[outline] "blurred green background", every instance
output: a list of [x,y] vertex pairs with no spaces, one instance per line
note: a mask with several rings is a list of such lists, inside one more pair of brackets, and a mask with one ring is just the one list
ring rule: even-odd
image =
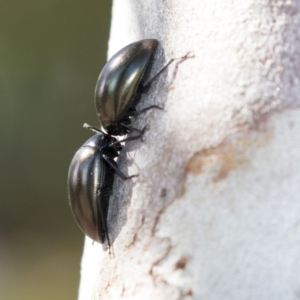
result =
[[75,152],[92,133],[82,128],[84,122],[98,126],[93,102],[95,82],[106,58],[111,8],[111,1],[98,1],[32,0],[28,1],[6,0],[0,2],[0,135],[0,168],[1,172],[0,189],[0,300],[33,299],[43,300],[76,299],[78,290],[80,263],[84,237],[74,221],[68,205],[66,183],[69,164]]

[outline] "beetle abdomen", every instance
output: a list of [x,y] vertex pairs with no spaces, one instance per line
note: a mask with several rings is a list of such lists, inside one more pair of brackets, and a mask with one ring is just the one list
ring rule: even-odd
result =
[[130,107],[134,106],[135,94],[144,74],[149,67],[155,50],[158,44],[158,41],[154,39],[147,39],[130,44],[118,52],[106,63],[99,76],[96,84],[95,95],[95,101],[97,114],[101,117],[101,121],[104,127],[117,122],[121,119]]
[[74,216],[79,226],[85,234],[94,240],[103,243],[105,239],[105,233],[107,229],[107,215],[109,204],[109,198],[112,192],[114,171],[104,160],[102,154],[97,147],[98,138],[97,134],[90,139],[75,153],[69,169],[68,180],[68,189],[70,205]]

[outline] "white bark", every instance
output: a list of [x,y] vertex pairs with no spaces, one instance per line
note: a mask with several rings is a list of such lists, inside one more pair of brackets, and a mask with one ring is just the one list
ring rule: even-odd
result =
[[149,126],[144,143],[137,141],[128,143],[125,149],[130,152],[121,156],[120,168],[129,174],[139,174],[139,178],[124,182],[117,177],[109,213],[109,225],[114,257],[100,245],[86,240],[82,266],[82,273],[79,300],[94,299],[209,299],[213,300],[226,299],[298,299],[300,294],[300,149],[300,89],[299,80],[300,68],[300,1],[245,0],[241,1],[114,0],[109,56],[130,42],[145,38],[158,38],[160,44],[153,73],[172,57],[178,57],[191,50],[196,55],[177,66],[173,64],[141,100],[140,108],[155,103],[165,107],[165,112],[153,110],[138,119],[134,127]]

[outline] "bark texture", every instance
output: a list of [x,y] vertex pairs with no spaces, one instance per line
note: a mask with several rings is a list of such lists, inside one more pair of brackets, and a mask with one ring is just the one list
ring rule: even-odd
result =
[[299,299],[300,295],[300,110],[300,1],[246,0],[242,1],[114,0],[108,57],[124,46],[139,39],[157,38],[160,42],[153,70],[153,74],[171,58],[181,56],[191,51],[195,57],[178,64],[174,63],[156,82],[146,96],[142,98],[138,108],[156,104],[164,107],[165,111],[151,110],[134,122],[135,127],[149,126],[144,142],[136,141],[127,143],[119,162],[121,169],[131,175],[139,173],[139,177],[125,182],[116,177],[109,213],[108,221],[113,250],[113,255],[103,246],[86,239],[82,265],[79,299],[135,299],[139,300],[192,299],[271,299]]

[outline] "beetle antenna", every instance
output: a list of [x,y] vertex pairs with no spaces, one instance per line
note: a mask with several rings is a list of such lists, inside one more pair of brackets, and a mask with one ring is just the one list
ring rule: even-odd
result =
[[174,61],[178,61],[176,66],[182,62],[187,59],[192,58],[195,56],[192,52],[187,52],[184,56],[176,58],[174,58],[170,59],[168,63],[161,69],[159,70],[157,74],[156,74],[145,83],[142,87],[142,93],[146,93],[150,88],[152,84],[159,75],[166,70],[169,65]]
[[150,89],[151,85],[156,78],[171,64],[174,60],[175,59],[171,59],[162,69],[149,80],[144,84],[142,88],[142,92],[145,93]]
[[84,123],[83,126],[85,129],[88,129],[95,133],[101,133],[105,135],[107,134],[105,133],[101,130],[100,129],[93,126],[88,125],[90,124]]

